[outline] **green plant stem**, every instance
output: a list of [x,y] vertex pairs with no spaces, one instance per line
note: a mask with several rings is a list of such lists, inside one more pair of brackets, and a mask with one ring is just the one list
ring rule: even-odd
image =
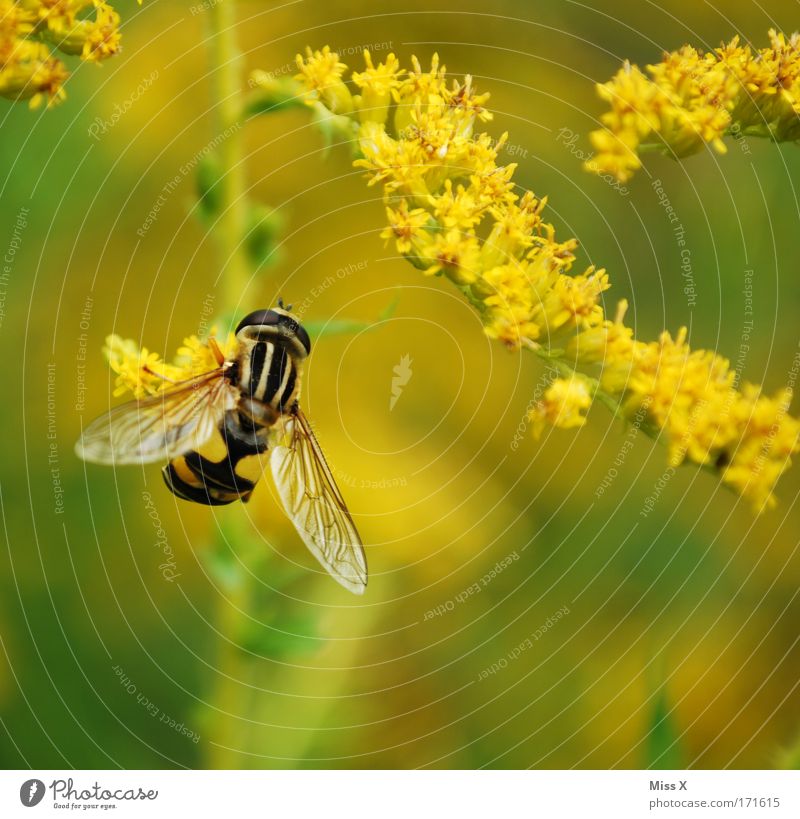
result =
[[630,421],[621,413],[620,404],[613,397],[601,390],[597,379],[579,372],[561,358],[561,353],[547,349],[524,338],[522,346],[534,352],[551,366],[558,371],[560,375],[568,379],[578,374],[592,384],[594,398],[604,404],[614,416],[626,422]]
[[243,671],[240,649],[235,639],[241,625],[240,609],[245,602],[246,590],[246,579],[241,575],[233,588],[218,591],[216,621],[218,648],[215,666],[216,677],[209,704],[212,709],[210,724],[211,734],[206,755],[209,768],[218,770],[237,767],[238,755],[236,750],[238,732],[236,728],[237,717],[230,713],[236,703],[241,703],[240,681]]
[[244,242],[247,225],[247,206],[243,140],[243,57],[237,46],[235,31],[235,0],[218,0],[209,9],[209,43],[215,135],[221,140],[217,149],[220,167],[220,217],[214,231],[218,244],[221,268],[220,273],[224,284],[223,299],[225,313],[237,308],[250,277]]
[[[211,89],[214,117],[215,138],[221,138],[217,150],[220,170],[219,187],[220,216],[213,229],[219,256],[220,273],[223,283],[221,314],[228,316],[241,307],[241,298],[251,275],[243,241],[245,235],[247,218],[246,186],[242,130],[243,58],[237,47],[235,29],[235,0],[217,0],[208,11],[210,28],[208,38],[211,63]],[[236,567],[234,577],[224,584],[217,576],[216,626],[220,636],[215,670],[217,675],[210,697],[210,734],[207,755],[209,766],[216,769],[235,768],[238,760],[236,718],[225,713],[240,701],[239,681],[242,677],[242,657],[237,638],[241,630],[241,611],[245,610],[248,594],[246,574]],[[220,549],[229,549],[229,530],[226,526],[219,533]],[[226,512],[241,512],[234,508]]]

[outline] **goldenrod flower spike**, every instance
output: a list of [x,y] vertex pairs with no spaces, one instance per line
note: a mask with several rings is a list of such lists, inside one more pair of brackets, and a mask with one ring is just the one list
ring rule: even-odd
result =
[[[613,320],[606,317],[601,296],[611,286],[606,271],[593,268],[574,274],[576,239],[559,240],[543,215],[546,199],[517,191],[513,179],[515,164],[502,164],[499,155],[507,137],[474,132],[477,124],[492,118],[485,106],[488,95],[476,93],[470,78],[449,85],[437,55],[426,72],[415,58],[405,74],[392,56],[376,68],[366,54],[367,69],[350,77],[362,93],[353,95],[347,85],[347,67],[328,48],[299,57],[300,77],[314,105],[348,113],[339,122],[362,153],[354,164],[366,171],[370,184],[383,186],[388,226],[381,235],[424,274],[447,276],[479,311],[487,334],[514,350],[533,349],[561,373],[532,412],[533,430],[539,435],[546,423],[564,428],[582,426],[589,405],[595,398],[666,444],[671,466],[687,461],[707,467],[759,509],[771,505],[773,486],[799,448],[800,423],[787,413],[792,391],[786,389],[769,399],[756,386],[739,384],[727,360],[708,351],[690,349],[685,328],[648,343],[636,340],[624,321],[627,304],[621,301]],[[728,64],[737,59],[748,77],[778,74],[792,87],[795,75],[785,62],[796,43],[773,36],[773,59],[759,58],[755,67],[735,45],[715,56],[684,49],[650,70],[651,79],[629,65],[602,91],[614,105],[613,124],[620,136],[605,130],[595,138],[608,147],[598,160],[622,177],[638,168],[637,145],[655,131],[680,155],[696,150],[705,142],[718,143],[732,115],[742,116],[741,100],[734,95],[742,80],[733,78]],[[759,112],[769,105],[773,124],[785,113],[789,98],[767,100],[769,84],[760,77]],[[396,105],[387,106],[390,92]]]
[[628,63],[608,82],[597,86],[600,97],[609,104],[610,109],[600,117],[604,127],[590,134],[596,154],[585,163],[586,170],[600,174],[610,174],[621,182],[627,182],[641,166],[639,153],[644,150],[658,150],[677,159],[699,152],[706,144],[723,154],[726,150],[724,136],[761,135],[781,142],[800,139],[800,39],[796,33],[788,39],[774,30],[769,30],[770,46],[756,51],[748,45],[740,45],[738,37],[712,52],[702,53],[689,46],[666,54],[660,63],[646,66],[646,73]]
[[54,47],[63,54],[78,56],[84,61],[99,62],[115,55],[120,51],[119,16],[110,5],[102,0],[0,0],[0,95],[13,100],[30,99],[30,107],[35,108],[46,98],[49,106],[64,98],[63,84],[68,76],[66,65],[53,51]]

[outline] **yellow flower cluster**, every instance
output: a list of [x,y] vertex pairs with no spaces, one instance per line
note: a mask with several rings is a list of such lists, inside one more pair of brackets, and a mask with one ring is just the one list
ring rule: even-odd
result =
[[99,62],[118,53],[120,48],[119,16],[113,8],[102,0],[0,0],[0,95],[13,100],[29,99],[31,107],[37,107],[45,96],[51,105],[64,97],[63,84],[68,75],[65,64],[55,53],[54,48],[63,54],[79,56],[82,61]]
[[800,37],[795,33],[788,39],[782,34],[770,29],[768,47],[755,51],[748,45],[741,45],[738,37],[712,52],[701,52],[689,46],[665,55],[661,63],[646,66],[646,73],[628,62],[608,83],[598,85],[599,94],[611,107],[601,118],[604,128],[592,132],[591,138],[596,154],[584,164],[587,170],[600,174],[610,174],[625,183],[641,166],[639,151],[654,148],[678,159],[695,153],[708,143],[721,153],[727,151],[722,137],[748,135],[765,136],[778,141],[794,141],[800,137]]
[[[219,366],[215,353],[208,340],[202,340],[194,335],[185,338],[172,363],[165,362],[160,355],[140,346],[132,339],[124,339],[115,334],[107,337],[103,352],[116,378],[114,396],[120,396],[129,392],[138,399],[161,392],[176,383],[212,371]],[[219,346],[226,359],[232,357],[237,347],[236,336],[230,332],[225,342]],[[210,337],[215,338],[216,328],[212,328]]]
[[[366,170],[371,184],[383,185],[389,227],[381,234],[426,275],[444,275],[457,285],[481,313],[487,334],[513,349],[532,348],[572,375],[554,380],[531,414],[535,433],[546,423],[568,428],[582,425],[591,400],[598,397],[666,443],[672,465],[688,460],[708,467],[760,509],[772,503],[773,486],[799,447],[800,423],[787,413],[792,391],[786,389],[771,399],[749,384],[740,388],[727,361],[711,352],[690,350],[685,328],[673,339],[667,332],[651,343],[639,342],[623,321],[627,305],[622,302],[613,321],[606,317],[600,297],[610,285],[605,271],[592,269],[572,274],[576,240],[559,241],[542,215],[546,200],[514,189],[514,164],[499,161],[507,139],[474,132],[476,123],[492,119],[485,106],[488,95],[476,93],[470,77],[449,84],[437,56],[425,71],[414,57],[410,71],[402,70],[393,54],[377,67],[366,53],[366,71],[351,74],[352,86],[345,79],[347,67],[327,48],[297,58],[308,102],[357,142],[361,154],[354,164]],[[705,121],[704,140],[716,132],[717,100],[725,73],[713,87],[709,78],[681,79],[681,60],[690,60],[688,51],[663,65],[658,92],[645,83],[653,98],[670,82],[689,101],[696,121]],[[648,127],[662,127],[663,120],[645,116]],[[639,112],[629,117],[640,135]],[[695,65],[708,60],[697,55]],[[677,114],[670,128],[678,129]]]
[[[498,163],[506,142],[506,134],[496,141],[487,133],[474,134],[475,122],[492,119],[485,106],[488,95],[475,93],[470,76],[449,85],[436,55],[428,72],[413,58],[411,71],[402,70],[393,54],[376,67],[366,51],[366,70],[351,77],[360,94],[352,94],[343,78],[346,66],[327,48],[297,58],[312,106],[325,106],[331,114],[348,114],[362,156],[354,163],[368,171],[371,184],[381,183],[386,194],[388,223],[384,238],[396,241],[397,250],[428,275],[447,275],[485,312],[488,334],[518,348],[524,339],[554,341],[577,329],[592,326],[603,320],[598,297],[609,285],[605,273],[591,268],[578,276],[569,275],[576,241],[556,242],[553,227],[541,218],[545,202],[529,193],[517,194],[512,178],[516,165]],[[387,126],[392,101],[394,102],[392,127]]]
[[728,360],[709,351],[691,349],[687,343],[687,329],[682,327],[674,339],[667,331],[657,341],[646,343],[634,339],[631,329],[622,324],[626,305],[623,301],[614,321],[605,320],[602,324],[572,338],[566,348],[567,357],[589,373],[595,372],[599,389],[619,402],[620,413],[629,420],[640,419],[646,431],[662,437],[668,448],[670,466],[678,466],[686,460],[718,471],[723,482],[751,500],[758,510],[774,505],[772,493],[776,481],[791,463],[790,456],[800,450],[800,422],[788,413],[793,391],[787,387],[772,397],[763,395],[759,387],[749,384],[738,387],[736,374]]
[[592,405],[592,392],[587,381],[578,375],[568,379],[562,378],[555,378],[545,391],[543,398],[528,415],[532,423],[532,431],[535,437],[539,438],[547,426],[569,429],[582,426],[585,422],[585,412]]

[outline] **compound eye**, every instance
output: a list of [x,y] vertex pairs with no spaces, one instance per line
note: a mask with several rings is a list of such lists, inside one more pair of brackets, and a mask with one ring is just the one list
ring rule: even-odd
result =
[[270,309],[262,309],[250,313],[242,319],[234,332],[238,335],[241,330],[253,326],[273,326],[278,325],[283,317],[275,311]]
[[279,323],[280,327],[284,330],[287,335],[294,336],[298,340],[305,350],[306,354],[310,354],[310,339],[306,330],[299,323],[295,318],[290,315],[286,314],[281,316]]
[[307,354],[310,354],[311,346],[310,338],[306,330],[299,324],[295,323],[294,329],[294,333],[304,348]]

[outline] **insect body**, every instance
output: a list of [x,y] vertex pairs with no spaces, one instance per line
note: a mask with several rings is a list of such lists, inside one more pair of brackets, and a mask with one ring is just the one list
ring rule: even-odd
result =
[[237,327],[238,350],[235,359],[224,367],[223,377],[239,392],[237,407],[227,411],[219,427],[199,449],[174,458],[163,470],[165,482],[176,495],[190,501],[212,505],[226,504],[239,499],[248,501],[263,468],[260,456],[267,451],[273,427],[287,414],[292,414],[296,407],[301,385],[303,363],[311,349],[307,333],[284,309],[258,311],[247,316]]
[[304,361],[312,349],[307,332],[287,310],[276,308],[250,313],[237,327],[238,350],[232,359],[225,359],[212,338],[211,343],[218,356],[219,368],[172,386],[150,398],[121,405],[90,424],[75,447],[77,454],[85,460],[105,464],[140,463],[169,460],[162,473],[169,490],[184,500],[218,506],[238,500],[248,501],[268,459],[284,509],[309,549],[336,580],[355,594],[363,593],[367,580],[367,567],[361,540],[308,421],[298,405]]

